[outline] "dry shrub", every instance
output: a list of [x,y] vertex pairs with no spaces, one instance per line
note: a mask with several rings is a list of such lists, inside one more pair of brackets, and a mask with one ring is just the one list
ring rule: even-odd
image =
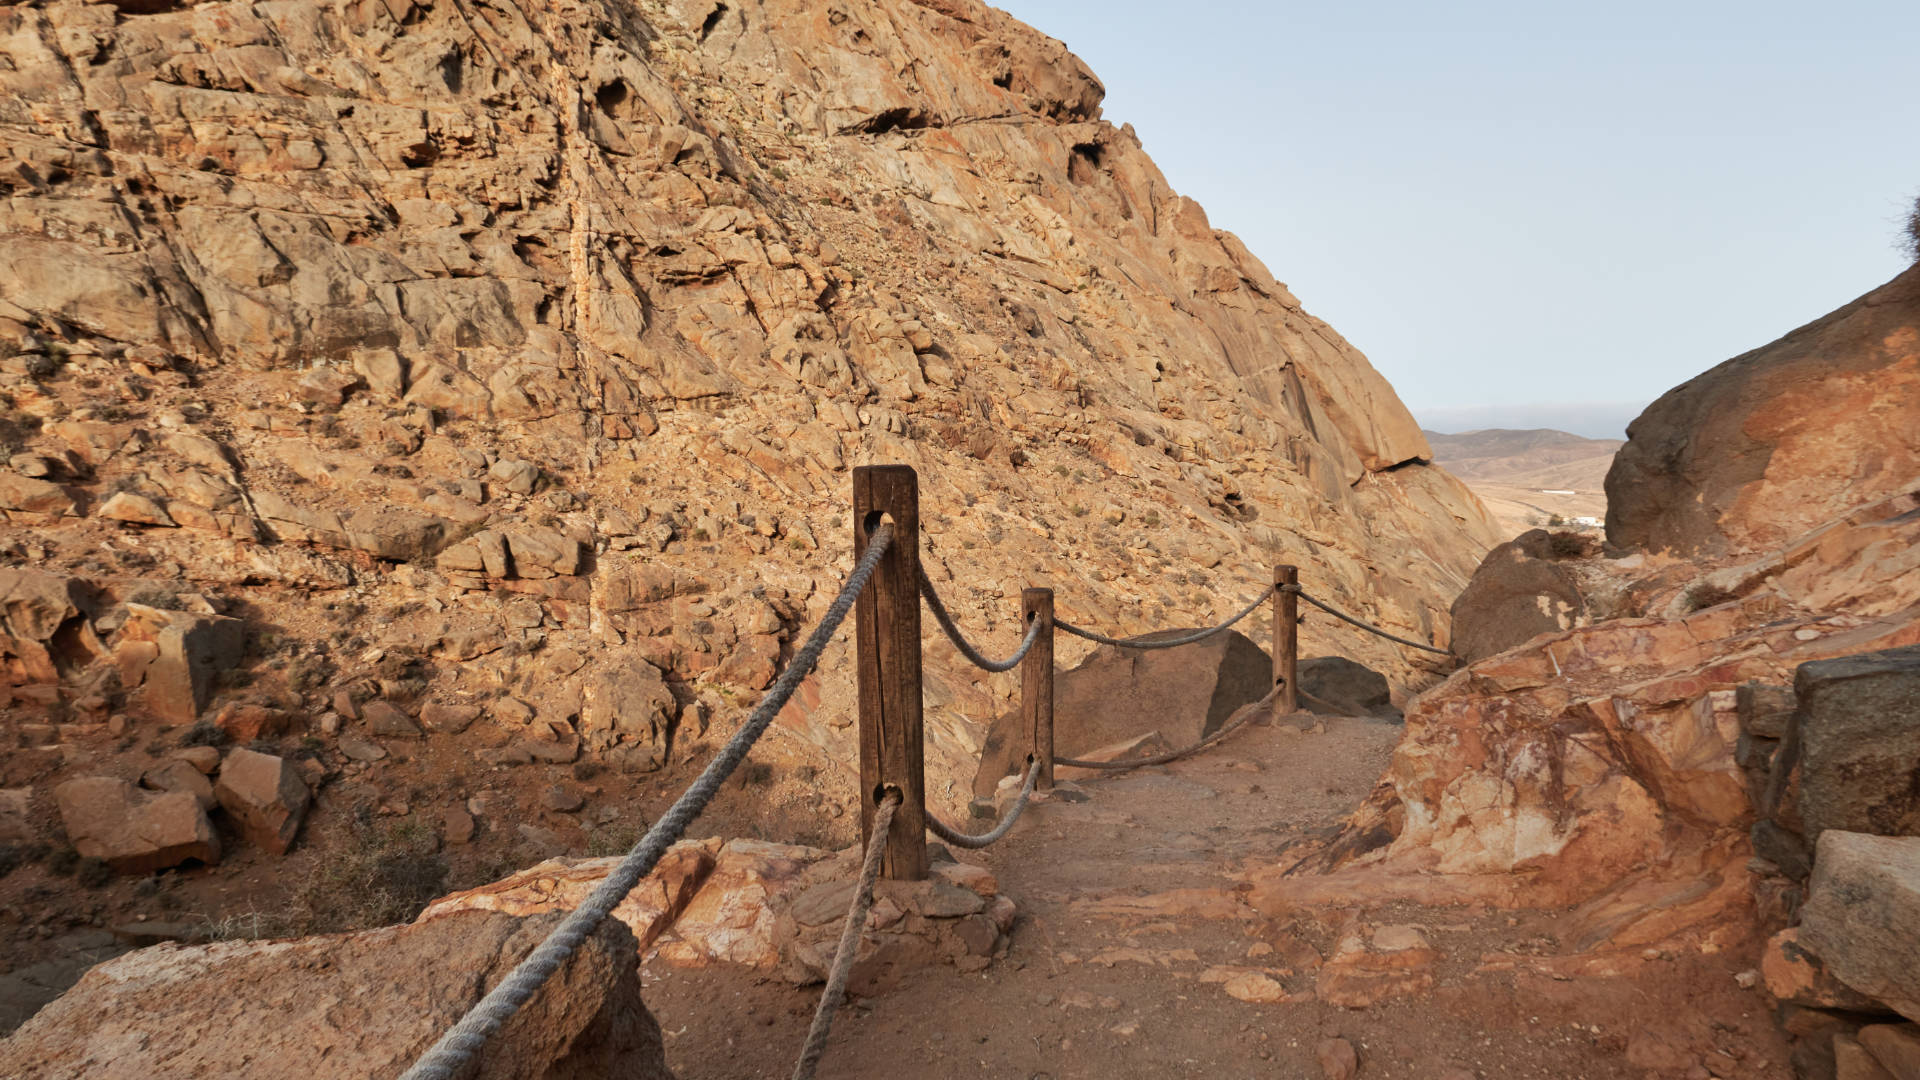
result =
[[413,821],[375,822],[369,812],[354,816],[347,827],[338,833],[336,842],[318,854],[313,871],[295,893],[293,921],[301,933],[325,933],[371,928],[410,921],[432,901],[446,892],[449,867],[439,852],[439,839],[431,828]]

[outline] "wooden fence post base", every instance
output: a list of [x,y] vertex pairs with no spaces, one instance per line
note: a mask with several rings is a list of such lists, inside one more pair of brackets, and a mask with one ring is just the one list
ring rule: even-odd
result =
[[1039,790],[1051,790],[1054,785],[1054,689],[1053,590],[1048,588],[1027,588],[1022,593],[1022,635],[1036,619],[1043,625],[1021,668],[1021,699],[1024,728],[1028,735],[1029,753],[1041,763],[1035,787]]
[[1297,649],[1298,603],[1297,594],[1289,589],[1298,583],[1298,568],[1291,565],[1280,565],[1275,568],[1274,583],[1276,587],[1273,602],[1273,650],[1272,657],[1274,685],[1281,690],[1280,706],[1284,713],[1292,713],[1299,708],[1297,677]]
[[876,804],[888,789],[899,789],[903,801],[893,819],[882,860],[882,875],[893,880],[920,880],[926,876],[920,621],[917,475],[910,466],[858,466],[854,471],[854,543],[856,560],[865,552],[870,535],[884,521],[892,522],[892,541],[856,604],[861,792],[861,832],[864,845],[870,838]]

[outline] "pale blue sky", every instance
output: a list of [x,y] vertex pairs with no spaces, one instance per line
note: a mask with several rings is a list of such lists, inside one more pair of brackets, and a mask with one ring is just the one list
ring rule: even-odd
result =
[[1009,12],[1067,43],[1105,82],[1107,120],[1132,124],[1174,187],[1205,205],[1215,227],[1234,230],[1306,304],[1364,350],[1427,427],[1555,426],[1612,436],[1649,400],[1695,374],[1817,317],[1890,278],[1907,263],[1894,240],[1920,186],[1920,2],[1905,0],[1804,2],[1422,3],[1316,1],[1297,3],[999,0]]

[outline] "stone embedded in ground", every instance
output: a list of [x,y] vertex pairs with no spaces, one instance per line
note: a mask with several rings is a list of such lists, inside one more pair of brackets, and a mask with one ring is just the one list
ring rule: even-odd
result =
[[1256,972],[1243,972],[1227,980],[1222,987],[1227,994],[1239,1000],[1256,1003],[1272,1003],[1286,1000],[1287,996],[1282,985],[1269,976]]
[[209,703],[216,676],[240,662],[244,643],[244,625],[240,619],[181,611],[165,610],[128,602],[129,619],[122,631],[121,640],[150,642],[155,650],[146,665],[121,671],[126,686],[143,686],[145,706],[159,718],[174,723],[191,723]]
[[1358,1056],[1350,1041],[1339,1036],[1320,1040],[1315,1049],[1315,1057],[1326,1080],[1353,1080],[1359,1070]]
[[586,680],[580,714],[580,735],[587,749],[601,751],[627,745],[642,755],[648,768],[657,768],[665,763],[668,739],[677,705],[658,670],[644,661],[600,668]]
[[461,704],[427,703],[420,708],[419,722],[429,732],[444,734],[458,734],[466,730],[481,714],[483,710],[479,705]]
[[1852,989],[1880,1001],[1910,1019],[1920,1020],[1920,837],[1884,837],[1829,829],[1820,836],[1806,904],[1801,911],[1800,942],[1823,962],[1829,972]]
[[[1173,748],[1188,746],[1221,727],[1237,709],[1261,699],[1271,690],[1272,668],[1270,656],[1237,630],[1230,630],[1182,648],[1144,651],[1101,646],[1077,667],[1055,674],[1055,754],[1073,758],[1156,730]],[[1024,773],[1026,746],[1020,731],[1020,711],[1016,708],[997,717],[986,739],[973,782],[974,796],[990,797],[1002,776]],[[1187,631],[1169,630],[1151,636],[1174,636]]]
[[378,736],[392,738],[417,738],[423,735],[419,725],[401,709],[389,702],[382,700],[373,700],[363,705],[361,711],[371,733]]
[[1860,1046],[1895,1080],[1920,1080],[1920,1024],[1907,1023],[1903,1024],[1878,1024],[1862,1027],[1856,1036]]
[[1423,992],[1432,987],[1434,980],[1432,968],[1439,955],[1416,928],[1403,925],[1389,925],[1376,929],[1369,935],[1362,929],[1348,932],[1324,963],[1316,977],[1316,993],[1321,1000],[1348,1008],[1369,1008],[1392,998]]
[[1567,630],[1586,620],[1586,602],[1574,577],[1552,558],[1552,537],[1544,530],[1534,529],[1490,551],[1451,607],[1453,653],[1470,662],[1491,656],[1529,641],[1540,634]]
[[118,778],[94,776],[65,781],[54,789],[54,799],[70,842],[81,856],[105,859],[116,871],[131,874],[149,873],[195,859],[210,864],[219,862],[222,848],[205,811],[191,792],[146,793]]
[[1887,835],[1920,834],[1920,645],[1804,663],[1795,671],[1795,688],[1799,703],[1801,747],[1800,811],[1807,837],[1816,838],[1826,829]]
[[[261,1080],[326,1080],[399,1075],[563,918],[557,914],[521,919],[499,914],[469,912],[420,924],[288,941],[232,941],[200,946],[158,945],[100,965],[0,1044],[0,1074],[44,1080],[163,1080],[243,1075]],[[617,920],[607,920],[487,1042],[475,1080],[617,1076],[643,1080],[668,1080],[659,1028],[642,1001],[632,933]],[[352,1002],[353,1022],[341,1022],[342,1002]]]
[[308,787],[292,763],[280,757],[242,748],[231,751],[223,761],[214,792],[221,806],[239,824],[252,844],[274,854],[283,854],[291,847],[312,797]]

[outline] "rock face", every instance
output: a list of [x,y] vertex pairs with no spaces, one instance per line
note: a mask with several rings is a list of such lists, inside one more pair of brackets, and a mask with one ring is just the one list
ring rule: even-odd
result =
[[[351,934],[273,942],[238,941],[191,947],[161,944],[100,965],[0,1045],[0,1073],[25,1080],[176,1078],[219,1076],[338,1078],[398,1075],[540,940],[562,916],[529,918],[475,912],[429,922]],[[659,1028],[642,1002],[632,936],[620,922],[608,919],[488,1043],[475,1077],[574,1080],[604,1076],[668,1080]]]
[[1800,938],[1845,986],[1885,1003],[1911,1020],[1920,1020],[1920,836],[1886,837],[1828,830],[1818,840],[1814,875],[1806,906],[1801,912]]
[[1607,478],[1607,536],[1612,543],[1632,549],[1721,554],[1769,549],[1858,505],[1910,490],[1920,473],[1920,265],[1860,299],[1767,345],[1724,363],[1663,395],[1632,423]]
[[[1479,660],[1523,643],[1540,634],[1568,630],[1586,619],[1587,605],[1576,578],[1554,559],[1555,536],[1536,528],[1491,550],[1451,607],[1454,653],[1467,661]],[[1584,554],[1577,542],[1571,554]]]
[[[1253,877],[1255,904],[1284,905],[1290,896],[1343,889],[1518,906],[1574,906],[1562,934],[1583,950],[1626,948],[1680,934],[1751,934],[1754,900],[1790,911],[1799,886],[1789,879],[1749,890],[1749,836],[1776,868],[1803,876],[1808,857],[1801,834],[1811,760],[1794,749],[1797,727],[1812,728],[1808,704],[1830,680],[1831,696],[1815,707],[1831,717],[1828,760],[1837,791],[1858,771],[1858,801],[1839,800],[1848,812],[1903,813],[1899,792],[1917,762],[1905,739],[1903,663],[1920,637],[1920,574],[1914,573],[1920,516],[1903,496],[1856,512],[1762,558],[1707,567],[1644,558],[1582,560],[1582,581],[1610,599],[1615,617],[1547,635],[1469,665],[1409,705],[1404,735],[1382,784],[1331,843],[1307,845]],[[1783,690],[1799,668],[1811,699]],[[1703,592],[1725,601],[1697,609]]]
[[[9,162],[0,215],[0,389],[24,472],[7,476],[2,508],[51,573],[91,563],[222,595],[305,662],[252,673],[310,707],[326,699],[295,679],[428,681],[428,700],[531,699],[558,742],[641,769],[659,764],[687,705],[760,693],[847,566],[846,470],[869,461],[915,464],[927,484],[929,562],[967,622],[1001,624],[1019,587],[1045,578],[1090,625],[1122,633],[1212,618],[1215,601],[1291,562],[1330,600],[1403,632],[1444,641],[1445,604],[1494,534],[1477,500],[1428,460],[1428,444],[1379,374],[1196,204],[1172,192],[1132,132],[1100,121],[1101,84],[1060,45],[977,1],[859,0],[831,13],[799,0],[758,5],[506,2],[497,17],[348,0],[278,7],[216,3],[10,6],[0,10],[0,159]],[[97,624],[157,718],[180,723],[217,702],[228,629],[145,617]],[[1010,687],[939,665],[930,761],[958,789]],[[786,728],[817,766],[846,769],[850,663],[838,648]],[[1310,618],[1308,649],[1354,656],[1401,687],[1431,679],[1391,646]],[[649,660],[681,698],[596,681],[603,652]],[[403,675],[372,670],[403,647],[434,664]],[[370,647],[320,650],[337,629]],[[109,709],[142,699],[105,687]]]
[[143,792],[127,781],[109,777],[87,777],[64,782],[53,793],[69,840],[82,856],[105,859],[116,871],[132,874],[149,873],[195,859],[208,864],[219,862],[222,846],[199,800],[191,791]]
[[[1238,708],[1263,698],[1271,688],[1272,662],[1269,655],[1237,630],[1231,630],[1177,649],[1135,650],[1103,646],[1074,669],[1056,673],[1054,684],[1054,751],[1061,756],[1077,756],[1154,731],[1172,747],[1185,747],[1218,729]],[[1024,772],[1026,747],[1018,708],[998,716],[986,740],[972,786],[975,796],[991,796],[1003,776]],[[1178,636],[1191,630],[1170,630],[1159,636]]]
[[1920,835],[1920,645],[1803,664],[1796,672],[1800,759],[1799,812],[1807,840],[1815,842],[1825,829],[1885,835]]

